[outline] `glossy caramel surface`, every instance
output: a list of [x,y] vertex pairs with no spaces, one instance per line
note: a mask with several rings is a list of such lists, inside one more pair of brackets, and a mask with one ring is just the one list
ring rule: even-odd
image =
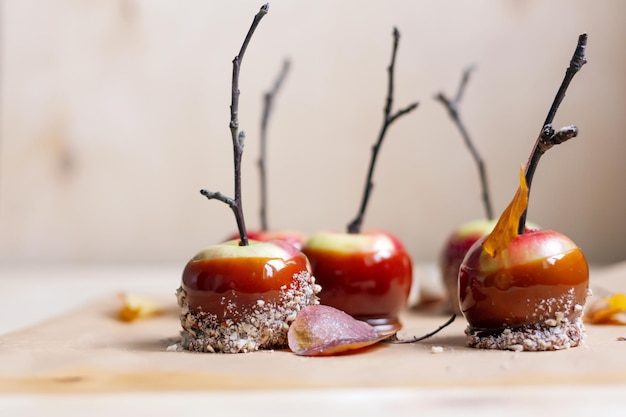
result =
[[239,315],[245,315],[250,309],[255,307],[258,300],[262,299],[266,302],[280,302],[281,288],[287,288],[298,281],[294,279],[294,275],[310,270],[309,264],[304,254],[299,254],[290,259],[253,257],[243,258],[225,258],[190,260],[183,271],[182,286],[187,293],[187,300],[191,308],[215,314],[220,318],[225,317],[225,311],[228,303],[236,304]]
[[356,318],[364,320],[371,319],[372,324],[382,324],[396,321],[399,313],[406,305],[412,281],[412,267],[410,258],[405,251],[401,251],[382,253],[376,252],[342,253],[310,248],[305,248],[305,253],[309,259],[317,282],[322,288],[319,297],[322,304],[329,305],[344,311]]

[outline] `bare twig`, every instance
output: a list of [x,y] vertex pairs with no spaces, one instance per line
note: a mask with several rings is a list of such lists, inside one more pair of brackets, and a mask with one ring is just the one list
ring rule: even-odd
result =
[[269,227],[267,217],[267,175],[266,171],[267,149],[267,132],[268,122],[273,109],[274,100],[287,75],[290,68],[290,61],[286,59],[283,63],[281,70],[273,85],[272,89],[264,94],[263,99],[264,104],[261,122],[260,137],[260,155],[258,160],[260,187],[260,214],[261,230],[267,231]]
[[414,110],[418,106],[418,102],[413,103],[393,114],[392,113],[394,86],[394,74],[396,57],[400,34],[397,28],[394,27],[393,34],[393,45],[391,62],[388,68],[388,88],[385,108],[383,122],[376,144],[372,147],[372,155],[367,176],[363,195],[359,211],[355,219],[349,223],[347,229],[349,233],[360,233],[365,212],[373,186],[372,179],[376,160],[382,143],[388,128],[396,119]]
[[204,189],[199,192],[209,199],[215,199],[227,203],[231,208],[235,216],[237,222],[240,238],[240,245],[244,246],[248,246],[248,241],[242,207],[241,192],[241,161],[245,136],[244,132],[239,132],[238,108],[240,91],[239,90],[239,75],[241,66],[245,52],[253,34],[260,21],[269,12],[269,4],[264,4],[254,18],[238,54],[233,60],[230,117],[230,122],[229,124],[233,146],[234,160],[234,199],[229,198],[218,192],[212,192]]
[[482,198],[487,218],[489,220],[493,219],[493,212],[488,185],[486,171],[484,162],[473,143],[465,126],[459,115],[458,107],[468,83],[470,75],[474,68],[470,66],[464,72],[455,98],[452,101],[441,92],[436,95],[435,99],[441,102],[446,108],[450,117],[456,125],[478,168],[482,192]]
[[[564,98],[568,87],[573,78],[587,61],[586,53],[587,34],[581,34],[578,39],[577,45],[560,87],[554,99],[531,154],[526,167],[525,178],[528,188],[530,194],[531,183],[539,161],[542,155],[553,146],[571,138],[576,137],[578,131],[575,126],[569,126],[556,131],[551,127],[559,106]],[[518,234],[524,233],[527,214],[526,209],[520,218],[518,229]]]
[[411,338],[413,339],[389,339],[385,341],[393,344],[402,344],[419,342],[429,338],[433,336],[443,329],[448,326],[456,320],[456,314],[453,314],[445,323],[440,326],[435,330],[422,336]]

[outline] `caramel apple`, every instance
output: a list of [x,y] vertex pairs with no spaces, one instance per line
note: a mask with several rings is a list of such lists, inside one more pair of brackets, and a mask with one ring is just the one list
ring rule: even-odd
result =
[[275,348],[287,346],[287,328],[303,306],[317,303],[316,294],[319,290],[314,281],[308,259],[291,244],[281,241],[261,242],[249,241],[247,246],[241,246],[238,239],[206,248],[193,257],[187,264],[183,272],[181,286],[177,292],[178,302],[181,307],[182,340],[180,345],[189,350],[204,352],[218,352],[233,353]]
[[180,348],[201,352],[235,353],[286,347],[289,325],[304,306],[318,304],[316,295],[320,289],[315,283],[308,258],[294,246],[284,241],[259,242],[249,239],[245,226],[241,196],[241,159],[243,151],[244,134],[238,128],[239,73],[244,54],[255,28],[269,9],[266,3],[255,17],[239,53],[233,61],[232,97],[230,127],[234,153],[235,187],[233,199],[219,192],[200,190],[203,196],[226,203],[234,213],[239,232],[239,238],[209,247],[196,254],[187,264],[183,272],[181,285],[177,291],[177,300],[180,307],[181,337]]
[[589,270],[586,259],[581,250],[571,239],[560,233],[549,230],[527,230],[525,222],[531,183],[540,158],[551,147],[577,136],[579,130],[574,126],[568,126],[556,131],[552,128],[552,122],[570,81],[586,61],[585,52],[587,36],[581,34],[575,53],[526,166],[525,172],[520,172],[520,186],[512,202],[503,213],[493,231],[473,245],[464,258],[459,270],[459,297],[461,309],[468,323],[466,332],[468,346],[480,348],[538,351],[563,349],[577,346],[583,341],[585,334],[582,319],[583,310],[588,292],[589,280]]
[[[498,220],[491,220],[481,219],[468,222],[462,225],[451,233],[448,237],[439,256],[439,266],[443,283],[445,287],[447,295],[446,303],[449,311],[460,314],[461,310],[459,304],[459,269],[462,262],[470,248],[480,239],[490,234]],[[539,227],[528,222],[526,226],[526,230],[534,230]]]
[[304,250],[310,261],[317,280],[322,282],[323,290],[320,294],[322,304],[332,306],[341,310],[360,320],[366,321],[380,331],[395,331],[400,329],[399,313],[405,308],[412,283],[412,265],[410,257],[401,242],[388,232],[371,230],[356,234],[327,231],[315,233],[307,242]]
[[466,253],[476,241],[491,232],[496,223],[493,219],[493,212],[487,180],[486,169],[483,160],[473,142],[466,127],[459,114],[459,105],[469,81],[473,67],[469,67],[464,70],[455,98],[451,99],[441,92],[436,95],[435,99],[445,107],[451,119],[459,131],[464,142],[475,162],[478,169],[486,218],[468,222],[455,229],[447,238],[440,252],[439,259],[439,269],[447,297],[445,301],[448,310],[455,313],[460,313],[458,298],[458,274],[460,265]]
[[308,256],[318,283],[322,286],[320,302],[343,311],[358,319],[364,320],[376,327],[378,331],[396,332],[401,326],[397,315],[406,306],[412,282],[413,272],[409,255],[398,239],[388,232],[376,231],[362,231],[362,223],[373,185],[372,180],[375,163],[383,140],[389,126],[399,117],[417,108],[416,102],[392,114],[395,57],[399,40],[399,32],[395,27],[393,33],[394,38],[391,63],[388,68],[389,80],[383,124],[376,143],[373,148],[362,200],[356,217],[348,226],[346,232],[328,231],[319,232],[310,237],[303,247],[303,252]]
[[468,251],[477,241],[491,232],[496,223],[496,220],[481,220],[483,219],[469,222],[462,225],[451,233],[446,240],[440,253],[438,263],[442,281],[443,282],[447,297],[445,301],[447,310],[458,314],[461,313],[458,296],[458,284],[459,268],[464,258]]
[[581,318],[587,295],[589,271],[583,252],[572,240],[560,233],[549,230],[533,230],[519,235],[497,257],[491,257],[482,246],[486,237],[481,238],[469,251],[460,268],[459,279],[459,296],[461,309],[470,326],[469,341],[470,346],[485,348],[501,348],[527,350],[550,350],[576,346],[582,341],[584,334]]

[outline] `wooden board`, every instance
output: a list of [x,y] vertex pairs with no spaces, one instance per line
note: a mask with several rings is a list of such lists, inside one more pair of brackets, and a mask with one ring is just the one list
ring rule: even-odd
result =
[[[0,337],[0,392],[48,393],[226,389],[231,390],[310,388],[412,387],[459,387],[543,385],[626,384],[626,342],[617,339],[626,336],[626,326],[587,326],[587,340],[584,346],[556,352],[520,352],[475,350],[464,346],[465,321],[461,318],[432,338],[416,344],[404,345],[381,344],[356,354],[317,358],[299,357],[288,351],[270,351],[231,355],[165,351],[176,339],[180,328],[173,296],[162,297],[169,309],[164,315],[128,323],[120,322],[115,315],[119,302],[114,293],[63,316],[51,319],[36,326]],[[402,316],[405,327],[401,335],[405,337],[424,334],[438,327],[448,317],[435,313],[411,311]],[[624,267],[604,271],[593,279],[599,288],[623,291]],[[431,346],[443,346],[443,353],[432,353]]]

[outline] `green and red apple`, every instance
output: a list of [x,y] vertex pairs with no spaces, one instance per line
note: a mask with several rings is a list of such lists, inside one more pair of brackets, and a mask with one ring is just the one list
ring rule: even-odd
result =
[[461,313],[458,304],[458,280],[459,268],[466,254],[475,242],[492,231],[497,221],[493,220],[479,219],[463,224],[449,235],[440,253],[439,260],[439,267],[443,284],[445,288],[447,297],[446,302],[450,311]]
[[[181,287],[178,292],[179,303],[183,310],[181,321],[183,329],[183,347],[196,351],[238,352],[286,346],[288,325],[303,306],[317,303],[316,293],[320,291],[313,278],[311,266],[306,256],[291,244],[283,241],[260,242],[251,240],[243,247],[237,239],[208,247],[194,256],[184,268]],[[204,331],[203,337],[198,336]]]
[[549,230],[528,230],[526,223],[529,197],[533,178],[540,160],[547,150],[578,135],[577,126],[567,126],[557,130],[551,126],[558,108],[573,77],[587,61],[585,55],[587,35],[581,34],[574,54],[526,164],[520,171],[520,186],[492,232],[479,240],[470,248],[459,269],[459,299],[461,309],[468,323],[466,331],[468,346],[483,348],[539,351],[564,349],[580,345],[585,336],[582,315],[589,289],[589,267],[582,250],[569,238],[561,233]]
[[[462,225],[450,234],[445,243],[439,257],[439,266],[442,279],[446,290],[447,298],[446,302],[451,312],[461,313],[459,305],[459,285],[458,281],[459,275],[459,268],[466,254],[476,241],[491,233],[498,220],[481,219],[468,222]],[[527,230],[533,230],[539,227],[529,222],[525,225]]]
[[409,255],[399,240],[390,233],[378,230],[362,231],[362,225],[373,186],[373,172],[382,143],[390,125],[400,117],[409,113],[419,105],[415,102],[396,112],[392,112],[393,96],[393,72],[400,35],[395,27],[393,33],[393,51],[388,73],[389,80],[383,122],[376,142],[372,148],[372,152],[362,197],[357,216],[348,224],[346,232],[322,231],[311,236],[304,246],[303,251],[310,260],[317,281],[322,287],[320,302],[343,311],[356,318],[368,322],[379,331],[396,332],[401,326],[398,316],[407,304],[412,282],[412,267]]
[[316,294],[320,288],[315,282],[309,261],[303,253],[290,243],[276,240],[265,242],[250,240],[246,230],[241,197],[241,164],[245,134],[239,131],[238,111],[240,66],[250,39],[261,18],[267,14],[270,5],[264,4],[256,15],[239,52],[233,61],[231,92],[231,118],[229,124],[233,149],[235,189],[233,199],[219,192],[215,192],[204,189],[199,192],[209,199],[215,199],[228,205],[234,214],[239,234],[238,239],[211,246],[196,254],[185,266],[177,293],[182,329],[180,346],[191,351],[236,353],[268,348],[287,347],[287,332],[290,324],[302,307],[319,303]]
[[589,281],[589,270],[587,262],[581,250],[571,239],[560,233],[549,230],[531,230],[517,236],[507,248],[494,257],[487,253],[483,247],[484,237],[476,242],[468,252],[460,267],[459,278],[459,297],[461,309],[470,326],[477,330],[490,330],[533,325],[550,319],[556,320],[558,314],[572,320],[580,317],[586,300]]

